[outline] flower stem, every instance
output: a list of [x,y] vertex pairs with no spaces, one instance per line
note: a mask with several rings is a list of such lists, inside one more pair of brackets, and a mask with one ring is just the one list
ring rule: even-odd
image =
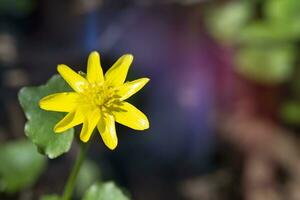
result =
[[80,151],[78,155],[77,156],[75,163],[73,167],[70,175],[65,186],[64,192],[62,198],[62,200],[70,200],[72,196],[77,177],[83,162],[86,156],[86,155],[88,148],[89,145],[84,143],[80,142]]

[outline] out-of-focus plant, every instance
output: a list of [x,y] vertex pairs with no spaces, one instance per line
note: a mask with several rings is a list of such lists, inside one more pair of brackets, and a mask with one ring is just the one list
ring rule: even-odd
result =
[[99,183],[102,181],[100,171],[98,165],[91,160],[86,160],[83,164],[78,175],[75,187],[75,192],[77,196],[79,196],[85,193],[86,190],[95,183]]
[[[149,128],[149,123],[147,117],[140,111],[132,105],[124,101],[143,88],[149,80],[148,78],[143,78],[133,81],[124,83],[130,66],[133,59],[132,55],[124,55],[103,75],[102,69],[100,63],[100,55],[96,52],[92,52],[89,57],[87,67],[87,73],[77,73],[65,65],[59,65],[58,68],[60,75],[55,75],[44,85],[36,87],[26,87],[21,89],[19,93],[19,100],[28,121],[25,126],[25,134],[37,148],[40,153],[46,155],[48,158],[53,159],[69,151],[74,138],[78,138],[80,150],[72,170],[65,186],[64,192],[62,196],[56,194],[43,196],[41,199],[46,200],[71,200],[75,187],[78,188],[78,194],[82,194],[87,189],[82,199],[105,200],[113,199],[116,200],[126,200],[128,199],[118,187],[112,183],[103,183],[98,180],[99,176],[95,165],[91,162],[84,162],[89,144],[88,142],[97,128],[105,145],[112,150],[116,148],[118,142],[115,127],[115,121],[129,127],[138,130],[143,130]],[[45,163],[45,158],[37,153],[31,143],[25,141],[14,144],[6,145],[0,148],[0,152],[6,152],[0,155],[0,159],[6,161],[0,168],[0,178],[4,177],[0,183],[0,189],[6,187],[8,191],[13,192],[22,187],[28,186],[33,183],[41,172]],[[73,127],[82,123],[83,125],[80,135],[74,133]],[[22,151],[19,155],[24,158],[15,162],[14,158],[18,156],[18,151]],[[15,176],[23,176],[19,182]],[[17,165],[12,172],[10,166],[12,166]],[[62,113],[68,113],[64,117]]]
[[[215,37],[224,44],[234,48],[236,50],[235,55],[235,71],[246,78],[260,84],[274,86],[284,83],[288,85],[292,94],[293,108],[300,108],[299,99],[300,101],[299,74],[299,60],[297,56],[299,53],[300,29],[300,1],[296,0],[238,0],[213,5],[207,15],[207,25]],[[287,103],[283,102],[283,107],[280,113],[283,120],[288,123],[295,124],[299,124],[300,119],[300,115],[296,114],[297,110],[291,109],[291,99],[287,99]]]
[[83,200],[128,200],[128,198],[127,197],[123,195],[122,191],[113,183],[111,182],[107,182],[109,183],[101,184],[102,183],[95,184],[88,189],[84,197],[83,196]]
[[46,164],[46,159],[42,155],[37,152],[35,147],[30,141],[26,140],[19,140],[5,143],[0,145],[0,159],[1,163],[0,168],[0,191],[2,192],[13,193],[18,191],[29,187],[33,185],[40,175],[44,169]]

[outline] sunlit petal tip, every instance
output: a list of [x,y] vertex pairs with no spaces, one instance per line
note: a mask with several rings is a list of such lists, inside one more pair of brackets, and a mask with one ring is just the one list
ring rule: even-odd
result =
[[100,56],[98,51],[92,51],[90,54],[90,56]]
[[87,80],[83,77],[77,73],[69,67],[63,64],[59,64],[57,67],[57,70],[64,80],[77,92],[82,92],[84,89],[88,84]]
[[114,139],[112,138],[108,140],[105,140],[104,142],[105,146],[106,146],[111,150],[115,150],[118,145],[118,139]]
[[133,59],[133,56],[130,54],[126,54],[122,56],[109,68],[109,69],[105,74],[105,80],[107,85],[112,86],[119,86],[123,84],[125,82],[127,75],[129,69]]
[[70,112],[62,119],[56,124],[54,128],[54,132],[59,133],[63,132],[80,124],[81,123],[83,123],[84,117],[83,112],[80,110],[75,110],[77,111]]
[[144,121],[143,125],[144,129],[143,130],[149,129],[150,128],[150,124],[148,119]]
[[121,58],[121,60],[122,58],[124,63],[128,63],[129,64],[126,64],[130,66],[133,61],[134,57],[132,54],[124,54]]
[[134,58],[135,57],[131,54],[124,54],[123,57],[127,59],[132,61]]
[[150,81],[150,78],[144,77],[146,78],[141,78],[145,85],[146,84]]
[[131,104],[127,102],[123,102],[119,107],[122,111],[123,110],[122,112],[114,111],[113,112],[116,122],[117,122],[124,125],[129,127],[135,130],[144,130],[149,128],[149,121],[146,115],[139,110],[134,106]]
[[66,70],[73,70],[71,68],[64,64],[58,64],[57,66],[57,70],[60,74],[64,72]]
[[106,146],[111,150],[115,150],[118,144],[119,143],[113,143],[108,145],[107,143]]
[[77,93],[73,92],[63,92],[61,93],[56,93],[43,97],[39,102],[39,107],[44,110],[62,112],[70,112],[74,110],[77,106],[77,101],[79,97],[79,96]]
[[42,109],[46,110],[47,109],[46,106],[46,101],[44,100],[46,100],[48,96],[45,97],[41,98],[43,99],[40,99],[39,103],[39,107]]
[[42,99],[42,100],[39,101],[39,106],[41,109],[51,111],[48,107],[48,105],[46,101]]
[[85,143],[87,143],[89,140],[89,138],[82,135],[80,135],[80,140]]
[[90,53],[88,59],[88,61],[92,61],[95,60],[99,61],[100,59],[100,54],[96,51],[94,51]]
[[116,134],[115,123],[114,117],[111,115],[102,115],[102,116],[97,126],[99,132],[105,145],[110,149],[113,150],[117,147],[118,143],[118,139]]
[[84,123],[80,134],[80,140],[85,143],[89,141],[93,131],[93,127],[92,130],[89,126],[88,128],[89,125],[86,125]]
[[67,81],[69,81],[65,79],[67,79],[72,77],[73,78],[78,78],[74,76],[78,76],[82,78],[78,73],[68,66],[64,64],[58,64],[57,66],[57,70],[61,76]]
[[133,81],[127,82],[123,84],[116,89],[116,95],[119,96],[121,101],[128,99],[130,97],[136,93],[140,90],[148,83],[150,79],[148,78],[141,78]]
[[96,127],[100,119],[100,110],[96,109],[96,110],[90,112],[86,114],[86,117],[81,130],[80,135],[80,140],[84,142],[88,142],[91,137],[93,133],[93,131]]
[[145,119],[141,119],[140,122],[140,126],[135,130],[142,130],[140,131],[145,130],[150,128],[150,124],[148,119],[145,115]]
[[58,126],[58,125],[57,123],[53,129],[54,132],[57,133],[61,133],[65,131],[65,130]]

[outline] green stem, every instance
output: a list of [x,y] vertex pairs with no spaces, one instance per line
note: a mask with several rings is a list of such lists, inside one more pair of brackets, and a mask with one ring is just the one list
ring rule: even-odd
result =
[[86,155],[88,148],[89,145],[84,143],[80,142],[80,151],[78,155],[77,156],[75,163],[73,167],[70,175],[65,186],[64,192],[62,198],[62,200],[70,200],[72,196],[77,177],[83,162],[86,156]]

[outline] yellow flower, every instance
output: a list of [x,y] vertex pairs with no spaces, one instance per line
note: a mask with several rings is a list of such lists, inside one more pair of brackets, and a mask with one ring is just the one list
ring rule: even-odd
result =
[[104,75],[100,63],[100,57],[98,53],[94,51],[89,56],[87,66],[87,73],[85,78],[64,64],[58,65],[57,70],[66,82],[70,85],[74,92],[55,93],[45,97],[40,100],[40,107],[45,110],[69,113],[60,121],[55,125],[54,130],[56,133],[60,133],[77,125],[84,123],[80,134],[80,138],[83,142],[87,142],[90,138],[94,129],[97,128],[106,146],[113,150],[117,146],[118,142],[115,127],[115,121],[136,130],[144,130],[149,128],[149,122],[146,116],[139,110],[131,104],[124,101],[144,87],[149,80],[148,78],[142,78],[129,82],[124,82],[133,59],[133,55],[124,55],[118,59],[108,71]]

